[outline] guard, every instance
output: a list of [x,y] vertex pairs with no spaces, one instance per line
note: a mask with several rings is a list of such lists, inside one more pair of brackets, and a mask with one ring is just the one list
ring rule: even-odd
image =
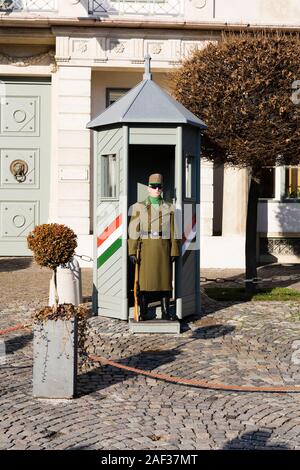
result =
[[[179,241],[176,237],[175,222],[175,210],[173,205],[163,200],[162,196],[163,186],[163,176],[157,173],[150,175],[148,183],[148,189],[149,195],[144,202],[133,204],[129,226],[128,253],[130,259],[133,264],[139,263],[139,288],[140,320],[147,320],[148,304],[151,298],[159,297],[161,302],[162,319],[174,321],[178,320],[176,315],[170,311],[170,300],[172,289],[172,264],[179,255]],[[136,254],[140,252],[139,260]]]

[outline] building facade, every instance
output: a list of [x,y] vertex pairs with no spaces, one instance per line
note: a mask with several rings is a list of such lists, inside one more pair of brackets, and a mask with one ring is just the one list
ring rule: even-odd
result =
[[[147,53],[151,54],[153,79],[165,89],[169,88],[168,73],[195,48],[202,48],[212,41],[219,41],[223,31],[229,30],[279,28],[286,31],[300,29],[300,3],[296,0],[254,0],[248,3],[235,0],[0,0],[0,86],[1,104],[0,129],[0,256],[31,255],[26,246],[26,235],[36,224],[56,221],[70,226],[78,235],[78,254],[92,256],[93,236],[92,135],[85,125],[120,96],[141,80],[144,67],[144,58]],[[248,179],[246,170],[215,168],[211,162],[201,162],[201,266],[206,267],[243,267]],[[300,232],[298,193],[298,169],[276,168],[266,172],[266,197],[260,202],[258,235],[261,239],[261,259],[274,259],[297,260],[297,245]],[[90,265],[82,261],[83,266]]]

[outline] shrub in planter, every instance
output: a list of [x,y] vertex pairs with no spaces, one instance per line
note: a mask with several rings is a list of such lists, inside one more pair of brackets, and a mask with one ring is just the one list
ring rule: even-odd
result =
[[27,240],[29,249],[33,251],[35,261],[42,266],[48,267],[54,271],[55,300],[53,312],[57,311],[59,301],[57,287],[57,269],[59,265],[63,265],[71,261],[77,246],[77,237],[73,230],[66,226],[61,224],[51,223],[53,224],[43,224],[35,227],[35,229],[28,235]]
[[33,393],[35,397],[52,398],[73,398],[76,387],[77,363],[78,321],[83,325],[86,312],[83,306],[76,307],[71,304],[59,304],[59,299],[57,285],[57,269],[59,265],[63,265],[71,261],[77,246],[76,235],[71,229],[64,225],[53,223],[38,226],[27,236],[28,246],[33,252],[35,261],[42,266],[48,267],[54,271],[55,300],[53,306],[48,306],[36,312],[34,316],[34,356],[33,379]]

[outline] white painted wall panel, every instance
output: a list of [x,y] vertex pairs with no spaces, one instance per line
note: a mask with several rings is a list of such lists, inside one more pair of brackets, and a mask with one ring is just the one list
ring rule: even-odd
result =
[[200,195],[201,201],[202,203],[207,202],[212,202],[213,200],[213,187],[214,186],[210,185],[201,184],[200,191]]
[[64,224],[71,228],[77,235],[86,234],[89,232],[89,219],[85,218],[79,218],[78,216],[74,217],[67,217],[63,216],[65,217],[58,217],[58,218],[57,222],[60,223]]
[[258,231],[266,233],[279,233],[286,232],[290,233],[295,232],[300,232],[300,203],[271,202],[265,203],[259,203],[258,210]]
[[203,236],[200,241],[200,266],[203,268],[238,268],[245,269],[245,237],[241,236],[236,236],[224,237],[220,236],[208,237]]
[[90,116],[90,109],[91,105],[90,103],[90,99],[87,99],[87,97],[75,96],[60,96],[60,98],[58,104],[58,112],[63,113],[77,113],[75,114],[88,113]]
[[86,125],[89,121],[90,114],[88,113],[83,114],[83,113],[79,114],[71,113],[60,113],[58,117],[58,124],[61,131],[64,130],[77,130],[81,131],[86,129]]
[[90,148],[90,130],[84,130],[80,131],[76,130],[58,130],[58,144],[59,148]]
[[90,163],[90,149],[88,148],[64,148],[62,153],[61,151],[60,156],[60,164],[65,165],[89,165]]
[[60,79],[59,86],[59,95],[62,96],[73,96],[90,97],[90,92],[91,84],[90,80],[79,80],[71,79],[69,80],[65,79]]
[[[58,185],[58,192],[59,200],[73,200],[76,195],[77,200],[78,199],[85,200],[89,200],[90,198],[90,187],[88,182],[59,182]],[[78,216],[82,216],[82,214],[78,214]]]
[[89,67],[79,67],[69,66],[67,67],[61,67],[60,70],[60,78],[62,79],[75,80],[82,80],[87,79],[85,80],[90,80],[90,71]]
[[200,217],[203,218],[213,218],[213,203],[211,202],[202,202],[200,205]]
[[61,217],[80,217],[80,214],[85,214],[89,209],[89,201],[73,200],[75,199],[71,200],[61,200],[60,203],[61,203],[58,209],[58,216]]

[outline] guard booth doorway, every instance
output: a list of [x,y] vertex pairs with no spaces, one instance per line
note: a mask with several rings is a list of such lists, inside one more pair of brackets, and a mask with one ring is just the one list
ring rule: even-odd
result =
[[[149,194],[147,188],[149,175],[156,173],[162,174],[163,178],[163,199],[168,202],[175,204],[175,145],[148,145],[130,144],[128,156],[128,210],[134,203],[144,201]],[[128,259],[127,283],[128,304],[130,310],[134,305],[134,297],[133,293],[134,281],[134,267]],[[150,316],[154,314],[154,306],[160,304],[154,295],[151,299],[153,307],[150,306]],[[172,297],[174,298],[175,281],[175,277],[173,272],[173,293]],[[130,218],[128,217],[128,225]]]
[[163,182],[164,186],[163,199],[169,202],[175,202],[174,183],[175,153],[175,146],[171,145],[129,145],[129,158],[128,191],[128,201],[129,207],[136,202],[145,200],[148,195],[147,187],[149,175],[153,173],[161,173],[163,176]]

